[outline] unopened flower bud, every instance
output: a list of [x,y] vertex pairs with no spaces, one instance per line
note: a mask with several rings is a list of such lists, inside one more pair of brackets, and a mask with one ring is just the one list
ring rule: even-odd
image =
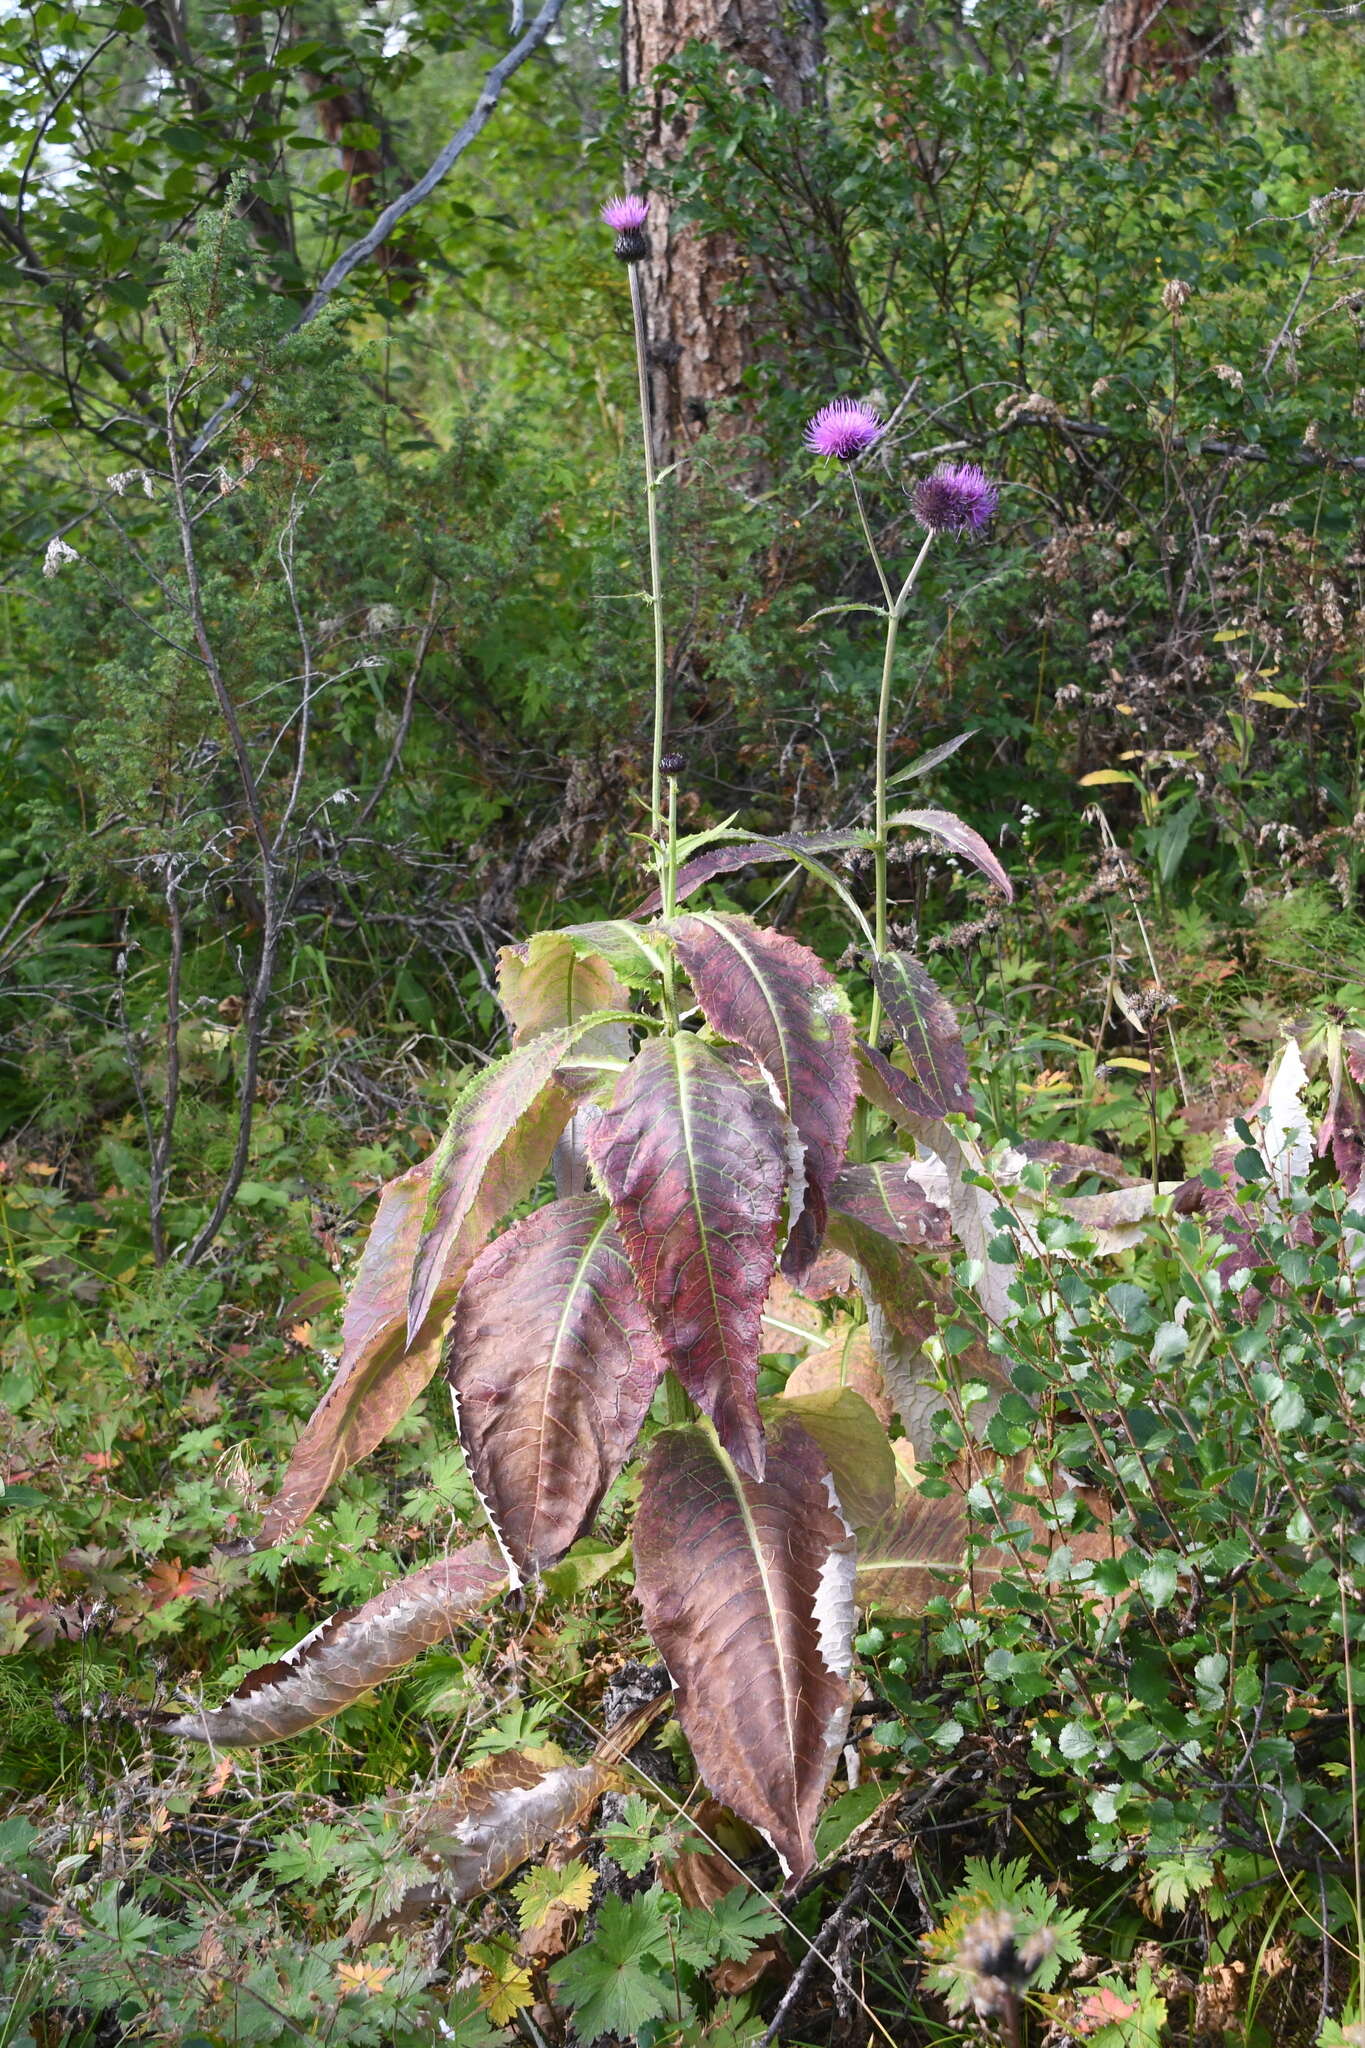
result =
[[670,751],[663,754],[660,759],[660,771],[667,776],[677,776],[685,770],[686,764],[686,757],[681,751]]

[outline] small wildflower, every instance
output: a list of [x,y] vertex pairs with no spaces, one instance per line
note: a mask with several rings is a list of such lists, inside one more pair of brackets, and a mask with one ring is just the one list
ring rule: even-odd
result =
[[836,400],[825,405],[808,421],[804,436],[806,447],[817,456],[848,462],[861,454],[877,440],[882,430],[882,423],[875,409],[864,401]]
[[943,464],[916,486],[913,496],[914,516],[929,532],[981,533],[994,516],[999,502],[999,489],[977,464]]
[[632,263],[640,261],[648,252],[648,243],[644,231],[648,210],[648,198],[639,194],[614,195],[602,206],[600,216],[604,223],[616,232],[615,254],[622,261]]
[[49,542],[45,551],[42,574],[49,579],[57,575],[65,564],[80,559],[77,551],[68,544],[59,536],[54,536]]

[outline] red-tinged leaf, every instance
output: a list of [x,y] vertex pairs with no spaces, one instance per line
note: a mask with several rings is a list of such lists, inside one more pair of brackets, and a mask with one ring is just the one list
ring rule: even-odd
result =
[[903,1157],[842,1170],[833,1184],[831,1205],[843,1217],[900,1244],[944,1250],[951,1244],[951,1223],[948,1210],[928,1186],[926,1169]]
[[255,1746],[287,1738],[329,1718],[399,1671],[429,1646],[447,1636],[460,1619],[483,1604],[506,1583],[507,1572],[488,1541],[481,1539],[401,1580],[354,1612],[341,1613],[311,1632],[282,1657],[251,1672],[233,1696],[218,1708],[197,1713],[158,1716],[155,1723],[163,1732],[220,1747]]
[[954,853],[967,860],[992,882],[1008,900],[1013,901],[1013,887],[999,860],[981,835],[954,814],[937,809],[911,809],[897,813],[888,821],[891,826],[905,826],[940,840]]
[[693,1398],[714,1421],[723,1443],[745,1472],[761,1476],[764,1452],[755,1391],[763,1308],[774,1269],[778,1224],[787,1183],[789,1125],[766,1093],[744,1083],[717,1053],[688,1033],[646,1043],[625,1073],[588,1143],[595,1171],[615,1210],[620,1233],[663,1352]]
[[[1036,1470],[1031,1452],[1003,1460],[975,1446],[960,1457],[947,1473],[953,1492],[927,1499],[912,1482],[901,1480],[891,1512],[860,1542],[857,1584],[858,1602],[898,1615],[916,1615],[934,1597],[956,1598],[967,1588],[978,1599],[1007,1572],[1040,1588],[1057,1568],[1059,1552],[1065,1547],[1072,1564],[1099,1561],[1116,1553],[1108,1501],[1096,1490],[1070,1486],[1060,1468],[1053,1467],[1041,1492],[1031,1476]],[[1097,1526],[1079,1530],[1053,1526],[1061,1503],[1085,1508]],[[967,1495],[975,1488],[992,1502],[986,1515],[968,1515]]]
[[[595,1012],[621,1012],[629,1010],[630,991],[601,954],[580,946],[565,932],[540,932],[525,943],[500,949],[498,970],[500,999],[518,1045],[579,1022]],[[573,1060],[624,1059],[629,1057],[629,1026],[618,1017],[586,1031],[573,1048]]]
[[515,1224],[477,1257],[460,1293],[446,1353],[447,1372],[457,1400],[461,1436],[475,1482],[505,1551],[522,1571],[535,1572],[559,1559],[589,1525],[608,1487],[625,1462],[665,1366],[609,1209],[593,1196],[553,1202]]
[[872,961],[871,974],[888,1019],[909,1056],[913,1075],[904,1081],[911,1105],[921,1115],[938,1119],[952,1113],[970,1114],[973,1108],[966,1053],[955,1013],[926,970],[908,954],[890,953]]
[[794,1397],[847,1386],[859,1393],[885,1429],[891,1422],[893,1409],[882,1371],[873,1351],[867,1324],[853,1324],[846,1320],[832,1327],[829,1341],[823,1349],[811,1353],[797,1364],[785,1383],[784,1393]]
[[1132,1174],[1116,1156],[1098,1148],[1068,1142],[1023,1139],[1016,1142],[1016,1149],[1029,1161],[1043,1164],[1052,1169],[1050,1179],[1054,1185],[1064,1185],[1079,1178],[1092,1175],[1120,1186],[1134,1185],[1140,1176]]
[[779,1417],[772,1424],[765,1477],[760,1484],[742,1474],[705,1428],[667,1431],[654,1441],[647,1466],[635,1533],[637,1590],[648,1629],[673,1679],[681,1722],[707,1788],[771,1841],[793,1883],[814,1866],[813,1825],[848,1726],[854,1548],[847,1526],[833,1504],[827,1461],[795,1419]]
[[335,1376],[295,1444],[280,1489],[267,1508],[254,1548],[280,1543],[306,1519],[333,1481],[377,1446],[427,1385],[439,1362],[440,1326],[450,1307],[451,1289],[441,1288],[415,1344],[408,1341],[406,1312],[410,1279],[427,1205],[431,1161],[425,1161],[384,1186],[344,1309],[340,1357]]
[[438,1289],[458,1285],[468,1267],[501,1216],[528,1193],[544,1171],[572,1110],[571,1098],[557,1082],[558,1069],[594,1026],[588,1018],[534,1037],[479,1073],[459,1098],[433,1159],[425,1224],[413,1267],[408,1299],[408,1332],[411,1339],[425,1322]]
[[789,937],[759,928],[746,918],[704,913],[681,919],[672,930],[676,951],[711,1029],[748,1051],[772,1081],[804,1148],[805,1196],[782,1256],[782,1271],[798,1282],[814,1262],[824,1233],[830,1186],[844,1159],[857,1089],[849,1005],[843,990],[809,949]]
[[1317,1153],[1320,1158],[1330,1150],[1338,1176],[1349,1195],[1358,1192],[1365,1169],[1365,1093],[1357,1067],[1365,1071],[1365,1034],[1329,1026],[1328,1046],[1329,1103],[1318,1133]]
[[[745,840],[711,849],[685,865],[677,877],[674,902],[680,903],[717,875],[736,872],[750,865],[782,861],[794,864],[806,864],[822,853],[868,847],[873,842],[866,831],[832,830],[764,839]],[[658,910],[662,899],[657,889],[639,907],[637,915],[650,915]]]
[[935,747],[898,770],[888,778],[888,787],[926,775],[953,755],[976,734],[974,727]]

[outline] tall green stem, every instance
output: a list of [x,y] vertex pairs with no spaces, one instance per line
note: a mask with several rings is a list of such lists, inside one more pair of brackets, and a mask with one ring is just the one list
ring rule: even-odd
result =
[[[929,531],[895,601],[889,604],[875,743],[874,906],[874,945],[878,957],[887,952],[888,846],[887,807],[887,764],[893,671],[900,623],[934,537]],[[869,1042],[875,1047],[881,1027],[881,998],[874,988],[869,1025]]]
[[650,588],[648,597],[653,619],[654,661],[654,698],[651,779],[651,836],[657,848],[663,825],[661,759],[664,749],[666,667],[657,502],[658,481],[655,469],[643,297],[639,263],[631,262],[629,272],[639,390],[650,565]]

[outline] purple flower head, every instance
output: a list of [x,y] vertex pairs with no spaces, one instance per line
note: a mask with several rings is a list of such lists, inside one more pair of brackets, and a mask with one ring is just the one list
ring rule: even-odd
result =
[[648,211],[648,198],[638,194],[612,196],[601,208],[601,218],[606,225],[619,233],[638,231],[645,225]]
[[644,229],[648,211],[648,199],[640,193],[612,196],[601,208],[601,219],[616,232],[615,255],[627,264],[639,263],[648,253],[648,244]]
[[849,462],[862,453],[877,440],[882,430],[881,420],[874,408],[862,401],[837,400],[824,405],[808,422],[804,437],[806,447],[817,456]]
[[989,523],[998,509],[999,489],[978,465],[944,463],[917,485],[913,494],[914,516],[931,533],[981,533]]

